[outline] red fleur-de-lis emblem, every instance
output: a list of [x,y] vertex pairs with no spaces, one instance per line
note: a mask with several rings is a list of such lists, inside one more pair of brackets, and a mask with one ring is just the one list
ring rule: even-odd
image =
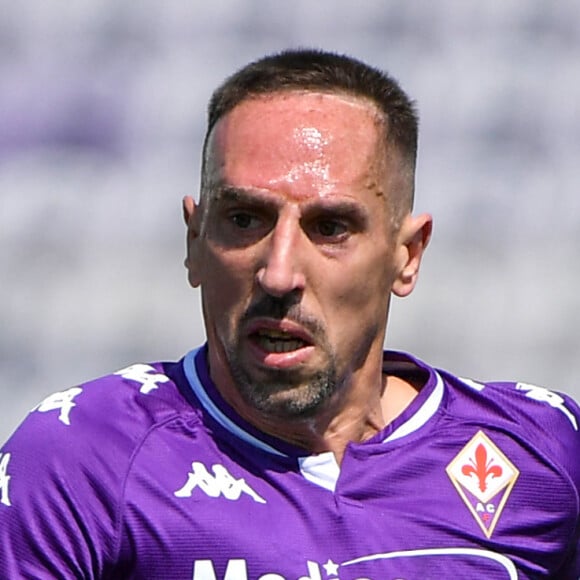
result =
[[466,464],[462,466],[461,471],[464,475],[468,476],[475,475],[479,482],[479,489],[483,492],[485,492],[487,488],[487,480],[491,477],[500,477],[503,471],[500,465],[492,465],[492,460],[488,460],[486,447],[481,443],[476,447],[475,454],[475,461],[470,458],[470,464]]
[[491,537],[513,488],[520,472],[501,450],[481,429],[469,441],[446,467],[446,471],[452,483],[479,526],[487,538]]

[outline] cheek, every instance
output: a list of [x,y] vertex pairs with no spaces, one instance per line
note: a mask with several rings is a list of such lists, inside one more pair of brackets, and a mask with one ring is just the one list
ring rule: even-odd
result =
[[229,318],[239,310],[244,308],[251,292],[254,278],[251,265],[241,256],[234,252],[216,252],[209,249],[204,265],[202,287],[205,297],[205,303],[212,308],[214,314],[221,317]]
[[344,307],[359,310],[375,309],[381,304],[388,300],[393,280],[391,273],[384,265],[388,262],[383,255],[379,258],[370,257],[356,262],[348,267],[336,268],[335,280],[331,284],[339,290],[337,298]]
[[[383,343],[390,298],[389,292],[385,289],[387,285],[383,276],[375,272],[371,273],[364,268],[359,271],[349,272],[349,276],[343,274],[340,281],[336,281],[333,299],[326,306],[325,317],[327,336],[328,341],[338,359],[345,361],[355,361],[354,365],[362,364],[373,345],[382,345]],[[329,286],[329,292],[333,292]]]

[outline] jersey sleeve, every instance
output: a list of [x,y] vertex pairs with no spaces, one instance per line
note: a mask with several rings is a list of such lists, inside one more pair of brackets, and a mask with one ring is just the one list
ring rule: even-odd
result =
[[546,448],[562,466],[574,485],[578,497],[580,497],[580,408],[576,401],[569,396],[543,387],[520,382],[515,385],[515,389],[520,397],[519,406],[528,406],[528,415],[531,419],[529,429],[532,435],[536,436],[538,446]]
[[119,499],[122,487],[123,459],[103,452],[106,448],[116,447],[119,434],[104,429],[105,423],[99,425],[99,413],[90,413],[92,393],[85,386],[72,388],[50,396],[35,408],[0,450],[0,578],[103,578],[108,565],[114,558]]
[[[521,408],[525,407],[527,411],[524,416],[528,422],[527,429],[538,450],[547,454],[558,468],[563,478],[567,479],[572,490],[569,508],[576,516],[576,526],[574,532],[569,538],[567,553],[564,556],[564,562],[558,573],[557,578],[577,580],[580,576],[580,408],[576,401],[569,396],[543,387],[520,382],[514,385],[518,396],[517,405]],[[546,489],[546,503],[549,507],[551,499],[550,490]]]

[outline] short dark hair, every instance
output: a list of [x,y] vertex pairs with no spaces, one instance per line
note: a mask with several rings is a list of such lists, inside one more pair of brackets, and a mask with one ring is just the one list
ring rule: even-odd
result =
[[406,180],[409,190],[400,199],[409,210],[412,205],[414,174],[417,152],[418,130],[418,117],[415,106],[399,85],[397,81],[384,72],[349,56],[315,49],[293,49],[263,57],[245,66],[229,77],[214,91],[208,106],[207,128],[203,148],[203,163],[205,167],[207,143],[212,130],[218,120],[244,101],[258,96],[288,91],[311,91],[336,94],[345,94],[371,101],[384,116],[386,140],[397,148],[410,178]]

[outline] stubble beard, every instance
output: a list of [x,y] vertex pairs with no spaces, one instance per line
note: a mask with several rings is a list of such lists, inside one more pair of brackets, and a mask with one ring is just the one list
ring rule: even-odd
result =
[[264,415],[281,419],[302,418],[310,418],[315,416],[336,391],[338,382],[335,362],[331,360],[324,368],[306,375],[298,370],[269,369],[260,371],[260,377],[253,376],[251,372],[246,369],[235,351],[229,355],[231,373],[237,388],[245,403]]
[[[326,333],[321,324],[307,316],[303,315],[298,305],[284,298],[280,299],[267,296],[249,308],[238,325],[235,339],[226,348],[231,375],[238,390],[245,403],[264,415],[281,419],[310,418],[316,415],[331,398],[339,386],[336,358],[326,338]],[[242,348],[244,323],[249,321],[253,316],[270,316],[274,318],[287,318],[306,327],[314,338],[319,352],[323,353],[325,361],[321,368],[309,371],[302,368],[286,369],[263,368],[251,369],[247,367],[243,359]]]

